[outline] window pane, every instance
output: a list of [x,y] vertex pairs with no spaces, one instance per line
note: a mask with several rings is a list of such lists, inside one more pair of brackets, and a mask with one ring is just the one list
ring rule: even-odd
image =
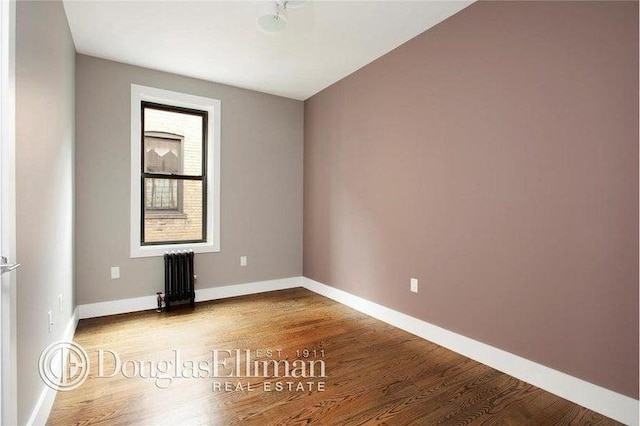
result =
[[183,138],[172,139],[163,136],[168,134],[157,132],[145,132],[144,143],[145,143],[144,156],[145,172],[151,173],[174,174],[182,174],[182,146]]
[[204,125],[202,116],[179,112],[156,109],[144,107],[144,135],[145,147],[144,166],[145,172],[189,175],[190,176],[202,176],[202,161],[203,131]]
[[145,192],[144,239],[143,243],[162,242],[196,241],[204,239],[203,224],[203,188],[202,181],[196,180],[156,179],[146,178],[145,183]]
[[183,182],[172,179],[146,179],[145,182],[145,206],[147,210],[155,210],[181,212],[182,208],[182,186]]

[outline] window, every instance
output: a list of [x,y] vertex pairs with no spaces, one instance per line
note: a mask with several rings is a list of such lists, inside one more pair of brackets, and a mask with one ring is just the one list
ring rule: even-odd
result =
[[208,113],[205,111],[156,103],[141,101],[141,135],[142,163],[140,172],[144,210],[144,214],[141,218],[141,245],[148,245],[186,243],[197,243],[205,241],[206,231],[207,190],[206,185],[206,157]]
[[131,109],[132,117],[131,145],[132,149],[131,204],[131,257],[161,256],[166,250],[191,249],[196,252],[219,251],[219,142],[220,102],[216,100],[140,86],[132,85]]

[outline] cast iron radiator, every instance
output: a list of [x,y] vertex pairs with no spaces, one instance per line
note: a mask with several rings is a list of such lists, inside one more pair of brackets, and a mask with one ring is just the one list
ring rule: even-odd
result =
[[165,253],[164,257],[165,263],[165,307],[168,312],[172,303],[187,300],[189,300],[192,307],[195,305],[194,272],[194,255],[193,251],[187,251],[181,252],[177,252]]

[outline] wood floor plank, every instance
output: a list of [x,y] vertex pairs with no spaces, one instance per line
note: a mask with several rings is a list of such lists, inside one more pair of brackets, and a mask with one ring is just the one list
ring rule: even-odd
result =
[[[178,308],[170,313],[146,312],[83,320],[79,323],[74,340],[88,351],[91,370],[85,383],[77,389],[58,393],[48,424],[53,425],[245,425],[362,425],[366,424],[411,425],[586,425],[591,424],[614,425],[614,421],[516,379],[304,289],[292,289],[198,304],[194,310]],[[121,360],[148,361],[155,364],[172,359],[175,350],[179,350],[183,361],[211,362],[213,349],[281,350],[277,359],[293,362],[297,359],[325,361],[327,377],[301,379],[280,377],[202,378],[178,378],[162,380],[163,389],[152,379],[139,377],[126,378],[119,374],[109,377],[97,377],[98,349],[108,349],[118,354]],[[325,390],[311,389],[296,390],[297,383],[324,381]],[[273,391],[274,382],[294,382],[294,390]],[[316,350],[316,358],[301,358],[297,351]],[[223,382],[242,385],[242,389],[225,391]],[[113,360],[104,363],[106,373],[114,370]],[[214,382],[220,382],[222,389],[214,390]],[[266,382],[271,383],[271,392],[264,389]]]

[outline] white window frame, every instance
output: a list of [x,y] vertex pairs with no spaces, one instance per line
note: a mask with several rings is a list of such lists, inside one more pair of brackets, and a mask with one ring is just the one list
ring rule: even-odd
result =
[[[161,89],[131,84],[131,183],[130,258],[162,256],[166,251],[191,249],[196,253],[220,252],[220,139],[221,105],[220,100],[192,95]],[[208,111],[207,148],[207,233],[205,242],[197,243],[150,245],[142,245],[140,240],[142,215],[141,206],[140,168],[141,160],[141,101],[148,101],[168,105]]]

